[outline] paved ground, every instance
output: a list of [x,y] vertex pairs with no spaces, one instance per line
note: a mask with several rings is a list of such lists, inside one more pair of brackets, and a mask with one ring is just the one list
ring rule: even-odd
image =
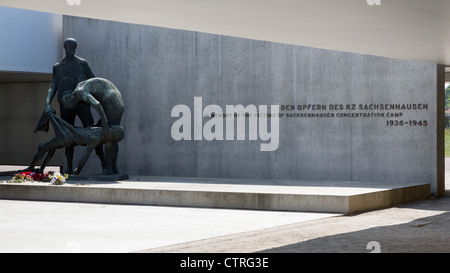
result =
[[320,219],[256,231],[232,235],[148,250],[145,252],[245,252],[257,252],[280,253],[292,252],[299,253],[305,252],[310,253],[339,253],[343,252],[358,253],[367,253],[374,250],[371,246],[368,250],[369,243],[375,241],[381,252],[414,252],[418,253],[435,252],[450,252],[450,197],[431,200],[424,200],[405,205],[387,209],[364,213],[352,216],[344,216]]
[[81,252],[98,253],[113,252],[118,253],[139,251],[145,249],[177,244],[257,230],[337,215],[335,214],[256,211],[215,209],[140,206],[53,202],[44,202],[0,200],[0,252],[14,253],[31,252]]
[[[0,200],[0,252],[363,252],[370,252],[373,248],[367,249],[369,243],[382,252],[450,252],[450,197],[419,201],[391,208],[348,216],[339,216],[327,214],[283,212],[271,212],[239,210],[200,209],[165,207],[112,205]],[[450,177],[450,164],[446,164],[449,172],[446,177]]]
[[144,252],[253,252],[284,253],[289,252],[300,253],[305,252],[312,253],[367,253],[373,251],[379,251],[383,253],[403,253],[407,252],[414,253],[450,253],[450,158],[446,158],[446,191],[447,197],[418,201],[386,209],[363,213],[355,215],[332,217],[303,222],[245,233],[231,235],[147,250]]

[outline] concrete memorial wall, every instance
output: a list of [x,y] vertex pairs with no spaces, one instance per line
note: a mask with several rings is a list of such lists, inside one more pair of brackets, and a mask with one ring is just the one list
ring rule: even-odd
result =
[[[65,16],[63,20],[64,38],[72,37],[78,40],[77,56],[87,59],[96,76],[110,79],[122,93],[126,109],[121,123],[126,133],[125,138],[120,144],[119,170],[134,175],[318,180],[414,183],[432,183],[432,191],[436,191],[438,177],[437,130],[437,97],[439,66],[433,63],[410,61],[217,35],[140,25]],[[97,173],[101,171],[99,160],[93,155],[89,160],[85,172]]]

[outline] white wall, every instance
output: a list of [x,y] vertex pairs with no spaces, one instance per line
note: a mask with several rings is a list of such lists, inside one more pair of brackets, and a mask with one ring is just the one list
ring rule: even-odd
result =
[[48,73],[52,73],[52,66],[60,59],[62,52],[61,46],[62,32],[62,15],[61,15],[4,7],[0,7],[0,71],[12,71],[27,72]]

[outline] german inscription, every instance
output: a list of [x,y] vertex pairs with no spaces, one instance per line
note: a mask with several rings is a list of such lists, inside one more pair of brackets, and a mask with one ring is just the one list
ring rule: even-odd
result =
[[280,118],[349,118],[361,118],[365,119],[376,118],[381,118],[386,119],[385,125],[389,127],[407,126],[416,127],[424,127],[428,126],[428,120],[422,118],[415,115],[420,112],[424,112],[428,110],[428,104],[422,103],[391,103],[369,104],[355,104],[286,104],[280,105]]

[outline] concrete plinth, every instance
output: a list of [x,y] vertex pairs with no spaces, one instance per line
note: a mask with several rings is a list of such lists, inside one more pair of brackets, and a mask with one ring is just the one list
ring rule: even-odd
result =
[[118,181],[130,179],[128,174],[119,174],[105,175],[101,174],[99,175],[86,176],[78,175],[69,175],[68,180],[77,181]]
[[318,181],[233,179],[161,177],[149,177],[132,177],[126,181],[88,181],[84,183],[70,182],[61,186],[50,185],[45,183],[0,184],[0,199],[36,200],[121,204],[216,208],[291,211],[342,213],[346,214],[383,208],[419,199],[428,198],[430,194],[430,185],[425,183],[412,185],[369,183],[338,181]]

